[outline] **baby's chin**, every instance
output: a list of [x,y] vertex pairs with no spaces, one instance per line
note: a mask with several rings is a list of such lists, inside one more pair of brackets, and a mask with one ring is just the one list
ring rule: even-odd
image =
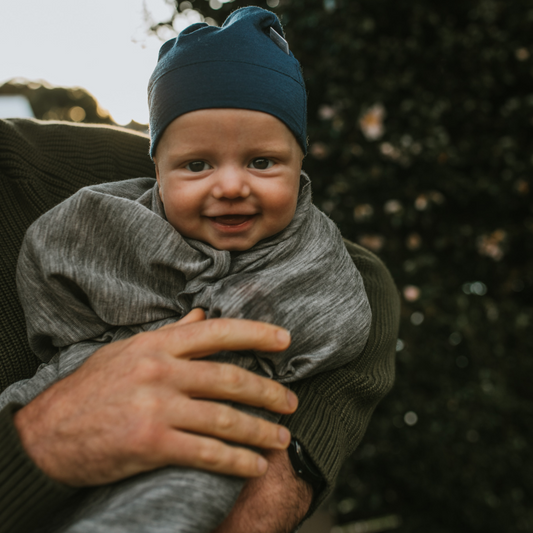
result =
[[218,250],[224,251],[235,252],[243,252],[247,251],[251,249],[257,244],[269,239],[277,235],[282,232],[286,228],[284,228],[273,234],[265,236],[257,239],[251,239],[247,241],[240,241],[236,240],[233,242],[227,242],[219,240],[208,240],[202,241],[209,245]]
[[239,244],[235,243],[231,244],[226,244],[214,242],[202,241],[216,249],[221,251],[236,252],[244,252],[249,250],[255,246],[259,241],[256,241],[251,244]]

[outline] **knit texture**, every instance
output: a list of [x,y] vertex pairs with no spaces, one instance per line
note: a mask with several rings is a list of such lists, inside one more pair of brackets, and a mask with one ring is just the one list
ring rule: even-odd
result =
[[12,416],[19,406],[10,404],[0,412],[0,531],[13,533],[17,531],[22,531],[30,513],[36,517],[53,515],[76,491],[47,477],[44,473],[37,469],[20,444],[17,432],[12,423]]
[[[26,229],[41,214],[86,185],[143,176],[154,176],[153,165],[148,155],[149,139],[141,135],[110,127],[50,123],[28,120],[0,120],[0,184],[2,196],[0,218],[2,254],[0,258],[0,385],[2,389],[14,382],[32,375],[40,362],[33,355],[27,343],[24,319],[15,288],[15,268],[17,255]],[[348,250],[362,276],[372,313],[372,324],[367,344],[357,360],[337,370],[320,374],[292,385],[300,400],[300,407],[294,415],[283,417],[282,421],[303,444],[327,480],[326,487],[314,500],[310,514],[330,492],[344,459],[354,452],[362,438],[374,409],[392,385],[394,377],[394,357],[399,318],[399,300],[396,288],[386,268],[372,253],[356,245],[347,244]],[[11,412],[5,407],[0,417],[1,452],[0,487],[10,487],[9,493],[0,492],[0,533],[23,531],[29,523],[42,523],[75,492],[50,480],[50,484],[43,483],[43,473],[29,461],[16,468],[17,474],[5,465],[18,465],[25,456],[12,424]],[[15,490],[11,480],[17,480]]]

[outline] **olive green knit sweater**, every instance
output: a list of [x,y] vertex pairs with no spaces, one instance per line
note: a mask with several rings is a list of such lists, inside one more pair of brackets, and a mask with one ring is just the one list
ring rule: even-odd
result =
[[[15,270],[18,251],[27,227],[41,214],[86,185],[143,176],[154,176],[154,167],[148,155],[149,139],[145,136],[106,126],[91,126],[27,120],[0,120],[0,390],[14,382],[32,375],[40,362],[31,352],[26,339],[24,317],[17,296],[15,284]],[[313,507],[319,504],[330,492],[344,459],[356,449],[365,431],[373,410],[392,385],[394,377],[394,355],[399,316],[399,303],[396,288],[387,270],[375,256],[361,247],[346,242],[348,250],[363,278],[372,311],[372,326],[367,344],[362,354],[352,363],[340,369],[324,373],[293,385],[293,390],[299,395],[300,407],[295,414],[281,420],[303,444],[327,480],[327,486],[315,500]],[[36,467],[24,452],[12,422],[13,407],[0,411],[0,533],[23,531],[32,523],[43,523],[59,507],[78,492],[50,479]]]

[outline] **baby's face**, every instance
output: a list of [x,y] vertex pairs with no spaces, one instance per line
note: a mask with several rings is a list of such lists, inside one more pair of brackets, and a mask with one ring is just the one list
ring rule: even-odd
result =
[[282,122],[273,116],[262,112],[237,109],[208,109],[191,112],[176,118],[166,129],[158,145],[154,159],[161,197],[168,221],[184,236],[205,242],[220,250],[238,251],[247,250],[258,242],[283,230],[293,218],[297,203],[301,165],[303,153],[292,133]]

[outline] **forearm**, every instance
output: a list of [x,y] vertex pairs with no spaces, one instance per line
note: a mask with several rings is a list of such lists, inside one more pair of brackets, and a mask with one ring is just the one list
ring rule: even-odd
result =
[[77,490],[57,482],[45,475],[33,462],[25,452],[13,423],[13,414],[17,407],[13,405],[9,405],[0,412],[0,533],[14,533],[27,531],[31,524],[43,523],[49,517],[53,516],[54,511],[65,503]]

